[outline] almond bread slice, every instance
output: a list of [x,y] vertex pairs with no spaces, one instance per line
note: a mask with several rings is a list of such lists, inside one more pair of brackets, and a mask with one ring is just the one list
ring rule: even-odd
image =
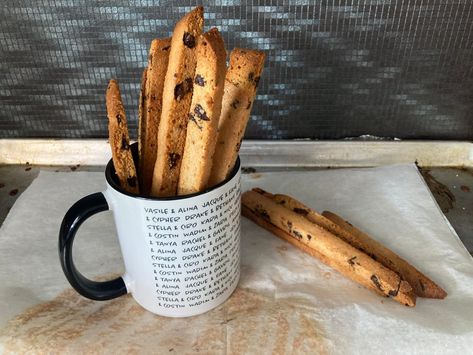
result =
[[201,191],[206,188],[210,174],[213,156],[216,142],[218,123],[220,116],[224,83],[226,71],[226,53],[223,38],[217,29],[213,28],[208,32],[200,36],[196,46],[197,59],[196,74],[194,80],[194,88],[187,129],[187,133],[178,186],[178,195],[184,195]]
[[142,106],[140,118],[139,142],[140,150],[139,169],[140,185],[142,193],[148,195],[151,187],[153,174],[157,153],[157,145],[158,131],[162,110],[162,101],[164,82],[168,64],[171,41],[170,37],[165,39],[156,39],[152,41],[148,59],[148,65],[144,74],[144,85],[142,97],[140,101]]
[[256,91],[262,71],[265,57],[264,53],[260,51],[237,48],[230,53],[230,66],[226,75],[222,105],[222,110],[219,123],[218,132],[218,138],[213,160],[212,169],[209,181],[209,186],[213,186],[224,180],[230,172],[236,162],[245,130],[247,125],[253,103],[256,95]]
[[127,192],[138,194],[139,192],[138,181],[135,167],[131,151],[126,116],[121,97],[119,86],[117,81],[112,79],[109,83],[106,93],[106,106],[109,123],[108,127],[109,131],[109,142],[111,147],[113,164],[121,186]]
[[151,190],[151,196],[176,196],[179,176],[186,136],[186,130],[188,119],[188,115],[192,98],[193,82],[196,63],[195,50],[197,38],[201,35],[204,21],[202,7],[197,7],[185,16],[177,23],[172,36],[168,67],[165,75],[161,118],[158,131],[157,156],[154,169]]

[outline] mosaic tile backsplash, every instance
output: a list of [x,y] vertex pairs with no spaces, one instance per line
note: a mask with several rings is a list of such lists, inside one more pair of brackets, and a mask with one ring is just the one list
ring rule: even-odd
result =
[[[220,0],[205,2],[206,29],[217,26],[225,38],[227,50],[237,46],[266,50],[267,59],[246,137],[253,139],[335,139],[365,135],[411,139],[473,139],[473,0],[420,0],[242,1]],[[117,78],[120,83],[131,131],[136,136],[139,85],[142,70],[146,64],[148,49],[152,38],[170,36],[176,21],[200,2],[182,1],[2,0],[0,4],[0,137],[36,137],[87,138],[107,136],[104,94],[109,78]]]

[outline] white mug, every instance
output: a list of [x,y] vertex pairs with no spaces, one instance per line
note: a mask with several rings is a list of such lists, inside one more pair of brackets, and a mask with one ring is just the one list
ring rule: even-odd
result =
[[[106,300],[130,293],[141,306],[155,314],[171,317],[183,317],[201,314],[223,303],[235,289],[239,279],[240,268],[240,164],[238,160],[230,176],[222,183],[204,192],[190,195],[165,198],[153,198],[127,193],[119,187],[111,159],[105,170],[107,189],[102,193],[97,193],[84,197],[73,205],[64,217],[59,234],[59,251],[62,268],[68,280],[77,292],[88,298],[96,300]],[[94,214],[106,210],[112,210],[126,271],[122,276],[110,281],[96,282],[85,278],[75,267],[72,256],[72,247],[75,234],[83,221]]]

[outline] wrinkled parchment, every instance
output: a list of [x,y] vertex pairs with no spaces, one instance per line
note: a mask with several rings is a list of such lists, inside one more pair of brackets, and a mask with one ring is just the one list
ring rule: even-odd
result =
[[[103,174],[82,172],[66,173],[41,172],[39,176],[17,201],[0,230],[0,350],[16,352],[28,349],[35,351],[55,350],[59,353],[74,353],[82,349],[111,353],[148,352],[259,353],[389,353],[456,354],[469,352],[473,347],[473,260],[438,207],[414,165],[401,165],[367,169],[347,169],[305,172],[256,173],[242,176],[242,191],[255,186],[277,193],[289,194],[319,211],[330,210],[339,214],[395,251],[442,286],[449,294],[445,300],[419,299],[414,310],[391,300],[382,298],[346,279],[333,270],[243,218],[242,223],[242,269],[239,287],[229,301],[204,315],[183,319],[171,319],[155,316],[141,309],[130,296],[107,302],[88,301],[70,290],[59,264],[57,248],[57,236],[62,217],[71,204],[86,194],[102,190],[105,186]],[[124,271],[111,213],[105,212],[91,218],[81,228],[75,241],[75,260],[80,270],[87,276],[105,278]]]

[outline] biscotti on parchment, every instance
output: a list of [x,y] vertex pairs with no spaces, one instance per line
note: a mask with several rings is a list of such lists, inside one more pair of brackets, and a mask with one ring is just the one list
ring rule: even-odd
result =
[[221,111],[223,91],[226,71],[226,53],[223,38],[217,29],[213,28],[208,32],[200,36],[197,43],[196,52],[197,62],[194,80],[194,87],[192,101],[188,118],[187,133],[178,186],[178,195],[182,195],[199,192],[206,188],[210,174],[215,147],[217,130]]
[[416,305],[416,295],[409,283],[398,274],[352,246],[317,224],[311,222],[302,215],[295,212],[276,202],[259,190],[245,192],[242,196],[243,214],[265,228],[266,223],[282,231],[283,232],[275,234],[306,251],[309,249],[314,251],[313,255],[318,257],[322,262],[335,269],[345,276],[365,287],[383,296],[390,297],[402,304],[412,307]]
[[173,32],[168,67],[166,73],[163,92],[162,111],[158,132],[157,153],[152,182],[151,191],[151,196],[176,196],[179,175],[185,143],[189,109],[191,103],[196,62],[195,51],[197,38],[201,35],[204,21],[202,7],[197,7],[178,22]]
[[109,140],[112,152],[112,158],[117,176],[121,187],[126,191],[132,193],[139,193],[138,181],[135,167],[130,147],[130,143],[126,117],[124,108],[121,97],[119,86],[117,81],[112,79],[109,83],[106,93],[106,104],[108,120],[109,136]]

